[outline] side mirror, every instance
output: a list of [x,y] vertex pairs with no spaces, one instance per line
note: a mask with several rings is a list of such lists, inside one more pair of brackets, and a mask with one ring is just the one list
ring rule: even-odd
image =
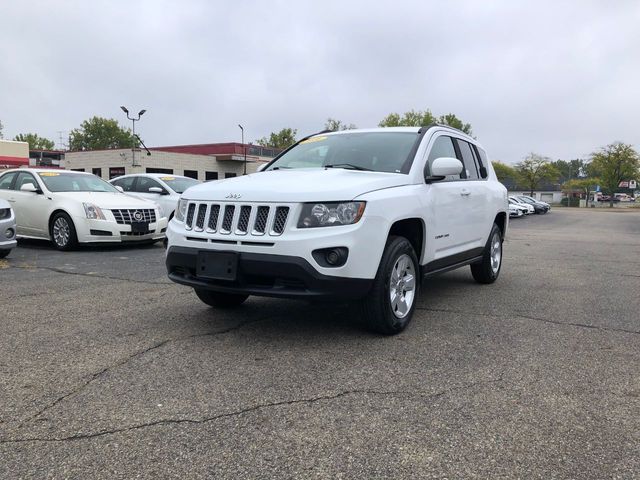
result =
[[20,191],[30,192],[35,193],[41,193],[41,190],[38,188],[32,183],[25,183],[20,187]]
[[433,161],[430,169],[431,173],[431,177],[426,177],[426,181],[435,181],[442,180],[449,175],[459,175],[462,171],[464,167],[461,161],[455,158],[449,157],[440,157]]
[[158,187],[151,187],[148,189],[149,193],[154,193],[159,194],[161,195],[167,193],[162,188]]
[[115,187],[120,193],[124,193],[124,189],[121,186],[117,185]]

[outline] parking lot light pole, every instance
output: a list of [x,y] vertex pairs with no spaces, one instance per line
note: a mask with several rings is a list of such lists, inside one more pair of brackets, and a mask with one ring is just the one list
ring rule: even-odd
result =
[[246,161],[247,163],[246,154],[247,154],[246,150],[246,146],[244,143],[244,129],[242,125],[238,124],[238,126],[241,130],[241,135],[244,154],[244,171],[243,175],[246,175]]
[[122,111],[126,114],[128,119],[132,121],[133,125],[132,134],[132,166],[137,166],[135,162],[136,135],[135,134],[135,122],[140,120],[140,118],[147,110],[143,109],[138,113],[137,118],[129,116],[129,111],[125,106],[121,106]]

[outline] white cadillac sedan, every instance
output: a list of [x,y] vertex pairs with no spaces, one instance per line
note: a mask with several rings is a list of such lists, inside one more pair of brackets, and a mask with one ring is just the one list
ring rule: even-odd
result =
[[70,250],[80,243],[111,242],[153,242],[164,238],[168,220],[161,216],[157,206],[152,202],[127,196],[107,182],[92,174],[58,169],[14,169],[0,173],[0,198],[7,200],[15,212],[18,237],[48,239],[60,250]]

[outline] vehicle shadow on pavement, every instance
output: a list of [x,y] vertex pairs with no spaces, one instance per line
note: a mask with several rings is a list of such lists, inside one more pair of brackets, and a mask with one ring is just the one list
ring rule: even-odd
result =
[[[76,252],[107,252],[123,250],[148,249],[155,248],[159,250],[165,250],[160,240],[153,243],[148,242],[114,243],[81,244],[69,253]],[[68,253],[57,250],[51,241],[34,239],[20,238],[18,241],[18,248],[28,248],[34,250],[46,250],[54,252]]]

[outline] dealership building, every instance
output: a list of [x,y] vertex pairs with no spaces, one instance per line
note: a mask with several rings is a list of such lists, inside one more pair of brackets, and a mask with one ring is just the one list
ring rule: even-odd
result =
[[125,174],[138,173],[159,173],[186,176],[203,181],[228,178],[255,172],[259,166],[271,160],[281,150],[242,143],[215,143],[207,144],[154,147],[146,149],[117,149],[65,152],[61,167],[72,170],[89,172],[108,180]]

